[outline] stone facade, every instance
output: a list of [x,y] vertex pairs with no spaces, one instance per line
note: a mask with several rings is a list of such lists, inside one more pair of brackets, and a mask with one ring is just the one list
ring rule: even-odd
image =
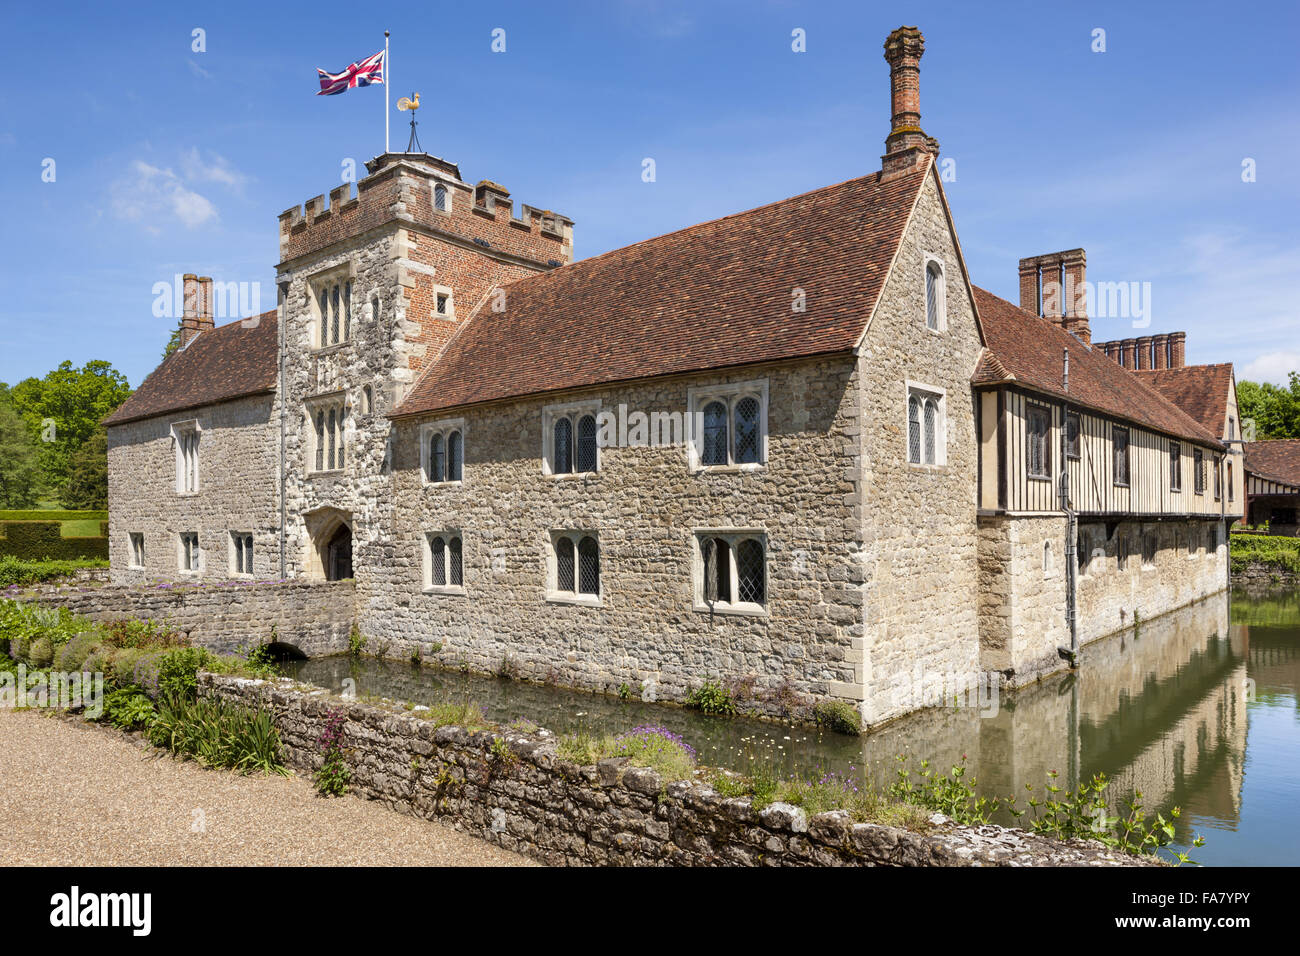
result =
[[[860,464],[856,472],[843,477],[854,482],[857,508],[853,533],[862,540],[863,657],[854,696],[863,702],[864,721],[872,724],[920,707],[916,673],[960,687],[976,679],[978,668],[976,481],[976,441],[970,377],[982,345],[956,239],[936,176],[927,177],[862,344],[858,378]],[[908,464],[908,384],[943,395],[944,461],[935,465]],[[926,327],[925,272],[929,261],[941,263],[946,285],[946,321],[938,332]]]
[[[429,485],[421,472],[419,423],[399,425],[393,473],[394,522],[384,544],[391,558],[358,574],[362,629],[400,645],[440,642],[440,660],[488,672],[513,669],[523,676],[608,692],[627,682],[649,699],[681,699],[704,679],[754,679],[754,689],[775,711],[782,688],[821,698],[856,682],[861,606],[860,527],[852,494],[857,463],[856,371],[851,360],[823,360],[744,370],[733,374],[657,380],[649,384],[466,410],[464,481]],[[684,444],[601,448],[598,472],[552,476],[543,469],[544,406],[592,398],[605,410],[685,413],[691,387],[735,381],[765,382],[768,399],[768,464],[756,470],[691,471]],[[767,612],[759,614],[709,612],[696,597],[700,578],[695,532],[706,529],[748,530],[760,535],[767,544]],[[600,543],[601,596],[597,605],[547,598],[548,560],[552,530],[590,530]],[[464,547],[464,588],[451,592],[424,588],[425,534],[458,531]]]
[[[756,811],[750,798],[725,798],[702,781],[665,781],[652,769],[628,767],[624,757],[581,768],[558,757],[552,733],[470,733],[458,727],[440,727],[397,708],[322,695],[319,690],[205,674],[200,674],[200,694],[269,710],[291,764],[303,772],[313,772],[322,761],[318,740],[331,714],[343,713],[342,739],[354,792],[415,816],[439,820],[505,848],[525,853],[552,865],[825,866],[1153,865],[1154,861],[1122,854],[1090,841],[1061,842],[998,826],[961,827],[937,817],[932,831],[920,833],[878,824],[854,823],[843,810],[809,816],[801,809],[780,802]],[[492,743],[503,738],[507,757]]]
[[[264,580],[279,577],[278,405],[274,395],[257,395],[117,425],[108,430],[109,528],[111,578],[114,584],[142,583],[148,580]],[[187,494],[177,490],[178,463],[174,427],[198,424],[198,490]],[[253,534],[252,571],[241,575],[236,573],[231,533]],[[198,571],[181,571],[181,533],[198,533],[200,548]],[[144,535],[144,563],[134,563],[130,535]]]
[[[1077,584],[1077,633],[1080,646],[1223,591],[1228,586],[1226,545],[1221,522],[1189,519],[1153,521],[1080,522],[1085,562],[1080,557]],[[980,516],[980,664],[985,671],[998,672],[1008,685],[1020,685],[1067,666],[1057,648],[1069,648],[1066,539],[1067,519],[1062,516]],[[1121,566],[1120,552],[1126,547],[1127,555]]]
[[22,600],[65,609],[99,623],[130,618],[148,618],[167,625],[187,637],[194,644],[222,654],[246,651],[261,643],[276,643],[311,657],[346,652],[350,629],[355,620],[355,591],[351,582],[286,582],[275,582],[139,586],[103,586],[76,589],[49,587],[18,595]]

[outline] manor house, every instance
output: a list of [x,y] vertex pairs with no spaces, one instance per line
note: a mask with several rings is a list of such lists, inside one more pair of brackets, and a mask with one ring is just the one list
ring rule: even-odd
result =
[[1225,522],[1239,515],[1240,448],[1223,429],[1236,398],[1217,420],[1190,412],[1152,376],[1133,371],[1091,344],[1081,248],[1020,260],[1018,304],[972,285],[936,164],[939,144],[922,131],[919,98],[920,31],[903,26],[886,39],[893,121],[879,167],[857,178],[574,262],[571,218],[515,201],[500,183],[466,180],[457,164],[423,153],[386,153],[368,162],[366,177],[280,214],[277,309],[214,328],[210,279],[186,275],[182,344],[108,420],[113,581],[353,579],[357,622],[364,633],[450,664],[603,691],[627,684],[648,699],[680,699],[707,678],[733,683],[774,713],[792,696],[852,701],[869,725],[919,707],[918,682],[958,687],[987,674],[1014,685],[1058,668],[1083,644],[1226,587]]

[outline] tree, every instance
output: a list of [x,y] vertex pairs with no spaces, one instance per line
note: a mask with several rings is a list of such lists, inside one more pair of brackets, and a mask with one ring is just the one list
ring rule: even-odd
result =
[[100,428],[100,422],[130,395],[131,390],[125,377],[107,361],[89,361],[81,368],[75,368],[70,361],[65,361],[43,378],[29,378],[15,385],[10,392],[14,406],[22,417],[37,447],[39,482],[46,493],[59,494],[68,478],[72,455]]
[[107,440],[105,429],[101,427],[71,455],[68,475],[59,497],[62,507],[72,510],[99,510],[107,508],[108,491]]
[[1256,439],[1300,438],[1300,373],[1290,372],[1289,387],[1284,388],[1265,382],[1242,381],[1238,383],[1237,392],[1239,416],[1243,424],[1248,421],[1254,421]]
[[38,486],[37,451],[27,426],[14,407],[7,386],[0,382],[0,507],[19,509],[30,507],[36,503]]
[[165,361],[168,358],[180,347],[181,335],[181,327],[178,325],[171,333],[162,353],[161,359]]

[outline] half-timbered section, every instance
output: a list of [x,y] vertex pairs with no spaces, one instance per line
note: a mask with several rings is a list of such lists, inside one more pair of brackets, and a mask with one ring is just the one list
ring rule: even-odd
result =
[[1181,345],[1171,353],[1178,364],[1135,372],[1136,376],[1205,427],[1207,431],[1220,438],[1226,449],[1221,463],[1222,499],[1224,513],[1229,522],[1242,518],[1245,514],[1245,466],[1243,452],[1243,430],[1238,410],[1234,370],[1231,363],[1225,363],[1189,366],[1181,364],[1182,350]]
[[1300,440],[1288,439],[1250,442],[1245,444],[1245,455],[1247,510],[1246,522],[1255,526],[1267,524],[1270,535],[1300,536]]
[[1057,665],[1060,653],[1073,654],[1082,643],[1220,590],[1225,586],[1224,521],[1239,494],[1229,491],[1233,463],[1219,437],[1137,376],[1089,345],[1084,303],[1066,301],[1053,313],[1057,293],[1045,287],[1062,281],[1052,266],[1078,268],[1061,283],[1068,290],[1083,287],[1083,253],[1077,250],[1031,260],[1043,270],[1021,289],[1024,309],[977,288],[976,297],[987,346],[973,377],[980,440],[978,497],[982,572],[1009,600],[984,602],[980,624],[983,663],[1019,683]]

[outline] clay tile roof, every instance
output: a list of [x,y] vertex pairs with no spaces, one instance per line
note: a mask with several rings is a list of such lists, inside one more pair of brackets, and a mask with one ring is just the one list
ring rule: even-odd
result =
[[1280,439],[1244,443],[1246,471],[1291,485],[1300,486],[1300,439]]
[[275,389],[277,373],[277,313],[273,310],[262,314],[255,324],[250,320],[238,320],[201,333],[184,348],[176,351],[154,370],[124,403],[103,421],[111,426],[176,411],[198,407]]
[[[924,168],[882,183],[878,173],[661,236],[518,281],[506,287],[506,313],[500,315],[480,305],[395,411],[395,417],[563,389],[851,350],[855,347],[872,311],[926,173]],[[806,291],[807,312],[791,312],[792,292],[797,287]]]
[[1231,363],[1223,363],[1154,370],[1133,370],[1134,374],[1153,387],[1216,435],[1222,435],[1225,427],[1229,396],[1233,387],[1233,367]]
[[[1033,390],[1069,400],[1076,404],[1159,432],[1213,446],[1221,446],[1218,430],[1211,432],[1153,388],[1100,351],[1088,348],[1079,340],[1050,321],[1026,311],[985,290],[972,287],[988,349],[978,364],[971,381],[977,386],[1015,382]],[[1070,379],[1068,396],[1063,389],[1063,349],[1070,348]]]

